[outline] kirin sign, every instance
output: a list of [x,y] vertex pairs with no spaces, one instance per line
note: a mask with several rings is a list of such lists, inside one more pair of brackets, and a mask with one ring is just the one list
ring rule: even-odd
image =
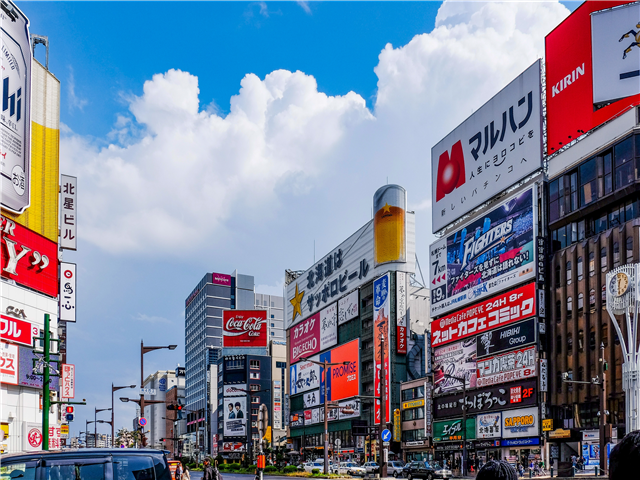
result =
[[267,312],[263,310],[249,310],[245,311],[237,310],[225,310],[223,313],[223,347],[266,347],[268,338],[267,325]]

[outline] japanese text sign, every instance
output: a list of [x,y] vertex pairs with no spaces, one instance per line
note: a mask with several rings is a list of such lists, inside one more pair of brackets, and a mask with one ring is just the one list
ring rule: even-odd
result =
[[[19,372],[18,383],[21,385],[41,389],[43,388],[43,374],[45,366],[44,358],[43,354],[38,354],[34,353],[32,348],[28,347],[19,347]],[[49,389],[53,391],[59,391],[59,383],[60,377],[56,376],[50,376]],[[50,369],[54,369],[59,370],[59,355],[50,355]]]
[[266,347],[268,340],[267,313],[266,310],[223,310],[223,347]]
[[75,365],[71,364],[62,364],[61,389],[61,398],[75,398]]
[[[462,430],[463,427],[462,418],[435,422],[433,423],[433,442],[456,441],[462,441],[464,434]],[[466,418],[466,440],[472,440],[476,438],[476,418]]]
[[[466,400],[467,414],[481,413],[504,410],[510,408],[535,405],[538,392],[535,379],[528,379],[518,382],[514,382],[509,384],[489,387],[471,392],[467,392]],[[434,398],[434,414],[436,418],[444,418],[462,414],[462,406],[463,398],[461,393]]]
[[77,184],[77,178],[72,176],[65,175],[61,175],[60,199],[60,245],[62,249],[77,250],[77,194],[76,190]]
[[492,198],[542,166],[542,133],[540,60],[535,63],[476,111],[452,132],[432,148],[431,157],[432,201],[433,207],[432,224],[435,233]]
[[[373,327],[374,357],[374,388],[375,396],[379,397],[381,393],[382,374],[384,374],[385,382],[386,412],[383,421],[385,424],[391,420],[390,381],[390,322],[391,316],[390,307],[391,303],[390,299],[391,295],[390,286],[390,275],[387,273],[374,281],[373,286],[374,307],[373,314],[374,323]],[[380,399],[375,399],[375,424],[379,424],[381,420],[381,414]],[[382,348],[382,340],[384,337],[384,352]],[[384,356],[384,366],[382,361]]]
[[16,385],[18,384],[19,360],[18,346],[0,342],[0,377],[1,383]]
[[534,197],[532,188],[511,197],[482,216],[431,245],[430,249],[431,281],[431,316],[437,316],[496,293],[506,287],[534,277],[535,266],[534,229]]
[[0,34],[2,38],[2,110],[0,114],[0,130],[2,138],[2,162],[0,162],[0,198],[2,207],[17,213],[23,212],[30,205],[31,163],[31,77],[32,55],[29,31],[29,19],[10,1],[9,9],[14,13],[12,17],[5,14],[5,8],[0,14],[2,28]]
[[477,382],[477,386],[481,387],[519,380],[527,378],[535,377],[537,372],[536,365],[536,345],[478,360],[477,365],[478,369]]
[[334,303],[291,328],[289,341],[290,351],[290,362],[293,363],[303,358],[327,349],[337,344],[337,305]]
[[360,291],[356,290],[338,300],[338,324],[341,325],[354,318],[358,317],[359,313],[359,308],[358,304],[359,298],[359,292]]
[[70,322],[76,322],[76,265],[71,263],[61,262],[60,291],[60,311],[59,320]]
[[476,343],[474,338],[469,338],[464,340],[446,345],[435,349],[433,369],[434,377],[434,394],[440,394],[453,391],[462,390],[462,382],[455,378],[465,379],[467,389],[476,388]]
[[397,306],[396,311],[397,325],[396,348],[398,354],[407,354],[407,293],[406,274],[403,272],[397,272],[396,291],[396,296]]
[[290,366],[290,394],[293,395],[305,392],[320,387],[320,366],[309,361],[302,361]]
[[0,216],[0,232],[2,239],[0,247],[2,251],[0,266],[2,276],[14,281],[18,284],[31,288],[51,297],[56,297],[58,293],[58,259],[57,244],[42,236],[3,216]]
[[512,324],[493,330],[487,331],[476,337],[478,358],[510,350],[518,347],[522,347],[536,343],[537,320],[533,318],[516,324]]
[[496,413],[479,414],[476,418],[476,435],[478,439],[495,438],[501,438],[502,430],[501,426],[502,420],[502,415],[501,411]]
[[486,331],[536,315],[536,291],[534,282],[511,290],[432,322],[432,346],[442,345],[453,341],[482,333]]
[[7,316],[0,314],[0,335],[3,340],[29,346],[33,346],[33,336],[38,334],[39,332],[38,328],[26,321],[20,319]]

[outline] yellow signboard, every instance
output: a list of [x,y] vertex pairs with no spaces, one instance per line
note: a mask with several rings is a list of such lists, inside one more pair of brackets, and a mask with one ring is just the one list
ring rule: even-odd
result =
[[553,419],[543,419],[542,422],[542,430],[545,431],[552,431],[553,429]]
[[402,407],[402,409],[406,409],[419,407],[424,406],[425,403],[423,398],[418,400],[416,400],[405,402],[403,402]]
[[394,410],[393,421],[393,433],[394,441],[399,442],[401,439],[401,417],[399,408]]
[[570,438],[571,436],[571,430],[559,429],[555,429],[557,430],[550,431],[549,434],[549,438]]
[[264,440],[270,441],[271,439],[271,426],[267,426],[267,428],[263,437]]
[[0,441],[3,441],[9,437],[9,424],[7,423],[1,423],[0,426]]
[[68,435],[69,433],[69,425],[67,424],[62,424],[60,428],[60,434],[63,435]]

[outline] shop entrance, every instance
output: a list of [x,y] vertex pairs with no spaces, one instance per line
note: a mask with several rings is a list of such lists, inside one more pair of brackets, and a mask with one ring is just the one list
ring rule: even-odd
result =
[[541,461],[541,448],[515,448],[513,449],[509,449],[509,454],[507,460],[516,467],[520,464],[527,470],[532,460],[536,464]]

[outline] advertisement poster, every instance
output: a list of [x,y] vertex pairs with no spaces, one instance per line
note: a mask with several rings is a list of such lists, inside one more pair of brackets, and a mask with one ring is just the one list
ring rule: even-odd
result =
[[304,394],[303,395],[303,404],[305,409],[306,409],[317,406],[320,404],[320,395],[319,391],[311,391],[313,392],[308,392]]
[[75,365],[71,364],[62,364],[62,374],[61,397],[64,398],[71,399],[75,398]]
[[477,370],[476,365],[476,342],[474,338],[467,339],[434,349],[434,362],[433,366],[434,378],[434,394],[438,395],[444,393],[462,390],[462,382],[451,377],[463,378],[466,379],[466,388],[471,389],[476,387]]
[[327,349],[337,344],[337,304],[334,303],[326,308],[303,321],[298,324],[290,330],[289,349],[290,347],[290,362],[295,363],[305,356],[305,358]]
[[0,379],[2,384],[18,385],[19,359],[18,346],[2,342],[0,342]]
[[[356,418],[360,417],[361,413],[361,401],[357,399],[350,399],[348,400],[344,400],[339,402],[339,417],[341,420],[345,419]],[[354,413],[344,413],[343,410],[346,409],[352,409]]]
[[[379,396],[381,391],[381,371],[384,371],[385,381],[386,415],[382,422],[385,423],[391,421],[391,403],[389,399],[390,370],[389,365],[390,347],[390,288],[389,275],[388,273],[374,281],[373,287],[374,291],[374,309],[373,313],[374,323],[374,336],[373,340],[374,344],[374,391],[375,396]],[[375,399],[375,424],[380,424],[381,420],[381,411],[380,400]],[[384,367],[382,364],[382,338],[384,338]]]
[[242,396],[246,396],[246,392],[242,390],[247,390],[248,388],[246,383],[240,384],[227,384],[223,385],[223,397]]
[[[462,430],[462,418],[434,422],[433,427],[433,442],[439,442],[454,441],[458,442],[464,439],[463,438],[464,434]],[[474,440],[476,437],[476,418],[466,418],[466,440]]]
[[247,413],[246,396],[244,397],[236,397],[224,398],[224,437],[242,437],[246,436],[246,423]]
[[513,410],[507,412],[503,412],[502,437],[504,438],[535,437],[540,435],[540,431],[538,417],[538,407],[532,407],[523,409]]
[[[37,354],[33,353],[33,349],[28,347],[19,347],[19,384],[25,386],[39,389],[43,389],[43,384],[44,358],[43,354]],[[50,376],[50,390],[59,391],[59,383],[60,377],[54,376]],[[50,355],[50,364],[53,369],[60,370],[59,355]]]
[[[488,387],[471,392],[467,392],[466,400],[467,414],[478,414],[508,409],[535,405],[538,391],[536,379],[529,379],[504,385]],[[440,397],[435,397],[433,401],[434,415],[437,418],[462,415],[462,393],[457,393]]]
[[534,277],[535,272],[534,225],[534,214],[533,189],[528,189],[511,197],[479,218],[434,243],[430,248],[430,260],[432,277],[431,298],[431,315],[436,317],[493,294],[507,287]]
[[223,347],[266,347],[268,341],[267,310],[223,310]]
[[341,325],[359,316],[359,290],[356,290],[338,300],[338,324]]
[[536,291],[534,282],[513,289],[444,317],[433,321],[431,325],[432,330],[431,337],[433,347],[480,334],[493,329],[522,320],[532,316],[536,315]]
[[0,162],[0,196],[2,207],[16,213],[22,213],[30,204],[31,168],[31,77],[32,55],[29,32],[29,20],[17,7],[10,5],[16,17],[12,18],[1,12],[2,58],[2,119],[0,126],[2,141],[2,162]]
[[310,362],[300,362],[290,366],[290,395],[294,395],[314,389],[318,388],[320,385],[320,366]]
[[502,415],[501,411],[496,413],[481,414],[476,417],[477,439],[497,438],[501,438],[502,434]]
[[539,60],[528,68],[431,149],[432,212],[432,231],[437,232],[527,176],[542,167],[541,67]]
[[289,427],[296,427],[303,426],[304,424],[304,412],[300,411],[302,412],[291,413],[290,423]]
[[[360,339],[356,339],[349,342],[320,355],[320,362],[336,363],[341,364],[328,367],[328,381],[327,390],[329,401],[336,401],[359,395],[359,367]],[[324,383],[325,375],[321,371],[320,402],[324,402]]]
[[[17,318],[5,316],[0,314],[0,337],[3,340],[32,347],[33,343],[33,337],[39,335],[39,329],[28,322]],[[23,310],[21,315],[24,315]]]
[[503,383],[535,377],[537,373],[536,364],[536,345],[482,359],[477,361],[477,386],[481,387]]
[[478,357],[482,357],[499,353],[510,350],[515,348],[527,346],[536,343],[537,320],[533,318],[528,320],[485,332],[477,337],[477,351]]
[[397,272],[396,293],[397,308],[396,313],[397,334],[396,347],[398,354],[407,354],[407,293],[406,274],[402,272]]

